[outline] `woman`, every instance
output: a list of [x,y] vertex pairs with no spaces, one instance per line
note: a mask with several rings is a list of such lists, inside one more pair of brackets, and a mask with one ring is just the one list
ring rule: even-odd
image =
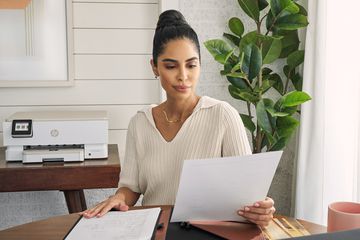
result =
[[[85,217],[90,218],[95,216],[100,217],[113,208],[123,211],[128,210],[128,206],[133,206],[137,201],[140,195],[143,194],[143,205],[174,205],[182,166],[184,159],[197,159],[251,154],[250,148],[244,127],[237,111],[227,103],[213,99],[209,97],[196,95],[195,90],[200,74],[200,48],[198,38],[193,29],[189,26],[180,12],[173,10],[169,10],[160,15],[153,42],[153,56],[151,64],[155,77],[160,77],[161,84],[166,93],[167,100],[158,106],[152,105],[140,111],[131,119],[128,130],[124,163],[121,173],[119,187],[115,195],[92,208],[81,213]],[[261,226],[267,226],[275,210],[273,199],[267,198],[265,200],[257,202],[238,211],[240,215]]]

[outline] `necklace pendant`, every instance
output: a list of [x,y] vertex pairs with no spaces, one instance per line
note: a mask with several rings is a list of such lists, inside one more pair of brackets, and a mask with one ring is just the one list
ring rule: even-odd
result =
[[171,123],[176,123],[180,121],[180,119],[173,120],[169,120],[169,119],[165,110],[162,110],[163,113],[165,117],[166,122]]

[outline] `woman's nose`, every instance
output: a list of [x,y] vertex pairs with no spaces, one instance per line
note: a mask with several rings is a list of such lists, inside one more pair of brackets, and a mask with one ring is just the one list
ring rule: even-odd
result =
[[179,68],[178,79],[180,81],[185,81],[187,78],[187,71],[185,67],[181,67]]

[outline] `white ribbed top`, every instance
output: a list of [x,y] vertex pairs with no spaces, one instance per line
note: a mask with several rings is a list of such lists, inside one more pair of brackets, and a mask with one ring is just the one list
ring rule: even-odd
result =
[[144,194],[142,205],[174,205],[179,183],[183,161],[187,159],[198,159],[215,157],[244,155],[251,154],[251,151],[244,127],[238,112],[228,103],[205,96],[200,98],[193,112],[183,124],[181,128],[173,140],[168,142],[164,139],[156,127],[152,114],[152,108],[157,105],[151,105],[140,111],[131,119],[128,130],[124,163],[121,170],[119,187],[129,187],[132,191]]

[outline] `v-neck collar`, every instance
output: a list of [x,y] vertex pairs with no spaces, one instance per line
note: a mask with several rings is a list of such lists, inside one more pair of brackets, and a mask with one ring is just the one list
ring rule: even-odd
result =
[[162,141],[168,144],[170,144],[176,141],[182,134],[183,130],[186,126],[191,118],[201,109],[204,108],[208,108],[213,106],[219,103],[220,101],[214,99],[206,96],[201,96],[193,111],[189,117],[188,117],[180,128],[175,137],[168,141],[165,139],[159,130],[156,126],[152,112],[152,109],[159,105],[153,104],[152,104],[139,111],[145,113],[146,118],[155,129]]

